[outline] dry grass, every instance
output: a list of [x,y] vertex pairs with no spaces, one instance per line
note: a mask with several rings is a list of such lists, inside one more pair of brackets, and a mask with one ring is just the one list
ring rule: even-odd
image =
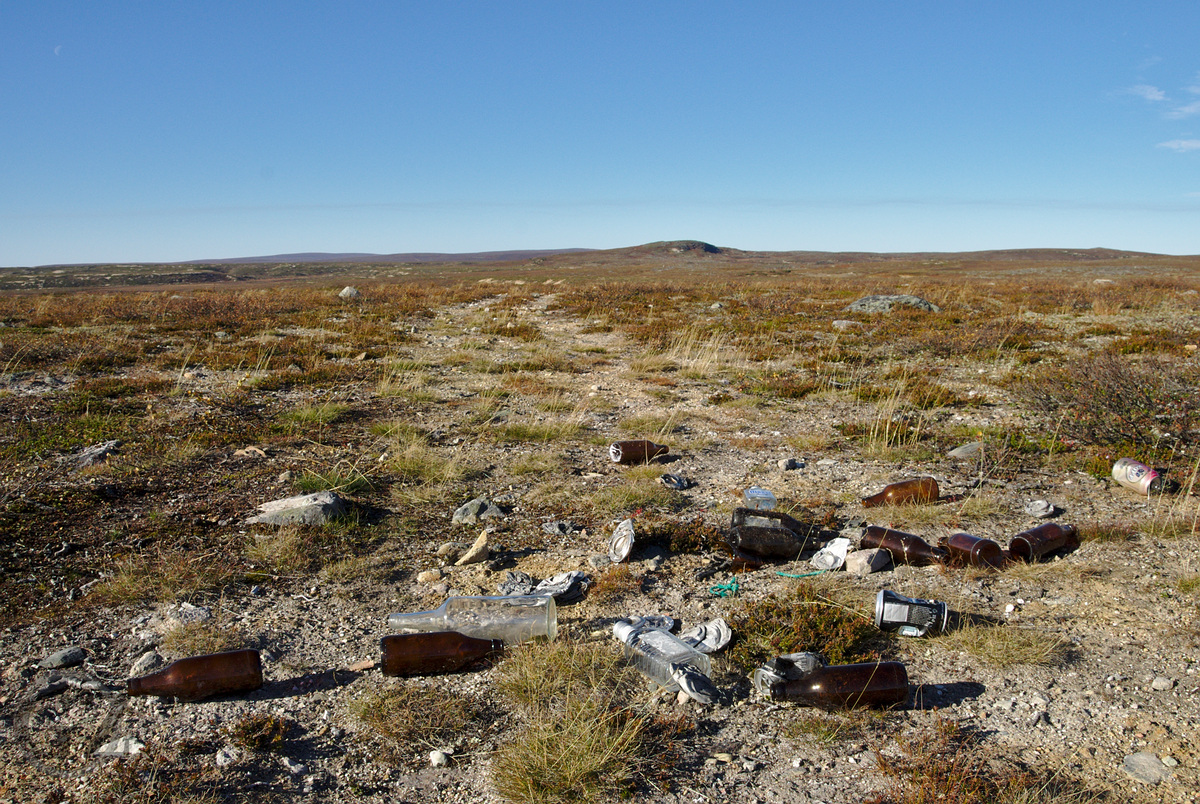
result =
[[1045,666],[1057,666],[1065,661],[1070,642],[1061,636],[1038,629],[1004,625],[978,624],[966,624],[948,634],[936,637],[933,641],[946,650],[966,653],[993,667],[1004,668],[1020,665]]

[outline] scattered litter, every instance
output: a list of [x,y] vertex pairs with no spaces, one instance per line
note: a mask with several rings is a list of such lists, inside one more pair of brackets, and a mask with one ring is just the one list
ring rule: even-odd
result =
[[589,584],[589,579],[582,571],[574,570],[559,574],[538,584],[533,591],[533,595],[548,595],[554,597],[558,603],[568,603],[582,598]]
[[801,652],[781,655],[768,661],[751,673],[752,686],[760,695],[769,696],[771,685],[801,678],[825,665],[818,654],[810,652]]
[[730,527],[725,540],[735,555],[746,554],[754,557],[789,561],[794,560],[810,546],[809,539],[816,529],[780,512],[750,508],[736,508],[733,513]]
[[1010,541],[1009,552],[1013,558],[1031,562],[1050,554],[1062,550],[1073,550],[1079,547],[1078,534],[1073,526],[1054,523],[1046,523],[1035,528],[1018,533]]
[[850,539],[839,537],[833,539],[829,542],[811,558],[810,563],[813,567],[819,570],[830,571],[838,569],[844,565],[851,546]]
[[875,622],[876,627],[883,631],[897,631],[901,636],[916,637],[927,636],[931,631],[936,634],[944,632],[948,621],[949,611],[945,602],[908,598],[885,589],[879,592],[876,599]]
[[1154,469],[1131,458],[1122,458],[1116,461],[1112,469],[1112,477],[1121,485],[1144,496],[1148,496],[1152,494],[1173,494],[1179,490],[1179,484],[1162,476]]
[[732,640],[732,632],[727,622],[722,618],[718,618],[706,623],[698,625],[679,635],[680,639],[703,653],[714,653],[724,648]]
[[719,698],[720,692],[708,676],[690,665],[677,663],[669,664],[672,679],[681,691],[697,702],[706,705],[711,705]]
[[682,491],[690,488],[695,485],[694,481],[688,478],[671,474],[664,474],[659,478],[663,484],[672,489]]
[[717,584],[709,588],[709,595],[717,597],[727,597],[736,596],[739,592],[739,585],[736,574],[729,579],[729,581],[723,584]]
[[1049,518],[1054,516],[1059,511],[1054,505],[1043,499],[1035,499],[1025,504],[1024,509],[1025,513],[1036,518]]
[[553,640],[557,633],[557,608],[552,595],[527,595],[523,596],[464,596],[450,597],[437,609],[423,612],[390,614],[387,619],[388,626],[398,631],[455,631],[466,636],[488,639],[501,639],[508,645],[515,645],[540,636]]
[[889,484],[878,493],[862,499],[861,504],[867,508],[881,506],[891,506],[905,504],[927,504],[937,502],[939,498],[939,488],[935,479],[931,477],[922,477]]
[[[702,703],[711,703],[715,691],[707,677],[711,671],[711,665],[707,656],[668,631],[634,624],[630,619],[616,621],[613,627],[613,635],[623,643],[625,655],[631,664],[659,686],[669,691],[683,689],[690,696]],[[697,675],[704,677],[703,681],[696,679]]]
[[985,443],[977,441],[965,444],[952,450],[948,453],[948,457],[959,459],[973,459],[978,457],[985,449]]
[[609,448],[609,456],[613,462],[624,465],[644,464],[655,458],[669,453],[669,448],[664,445],[657,444],[648,440],[630,440],[612,443]]
[[612,534],[609,545],[609,559],[616,564],[621,563],[628,559],[633,547],[635,535],[632,519],[625,519],[617,525]]
[[771,510],[776,506],[777,500],[774,494],[770,491],[756,486],[752,486],[743,491],[743,499],[747,508],[758,510]]

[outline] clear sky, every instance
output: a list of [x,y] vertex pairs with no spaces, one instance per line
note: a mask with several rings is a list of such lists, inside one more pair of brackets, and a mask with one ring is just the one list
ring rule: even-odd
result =
[[572,247],[606,248],[685,238],[751,250],[949,251],[1030,247],[1106,247],[1176,254],[1200,254],[1200,2],[930,1],[745,2],[392,0],[388,2],[276,0],[0,0],[0,266],[119,261],[174,261],[298,252],[455,252]]

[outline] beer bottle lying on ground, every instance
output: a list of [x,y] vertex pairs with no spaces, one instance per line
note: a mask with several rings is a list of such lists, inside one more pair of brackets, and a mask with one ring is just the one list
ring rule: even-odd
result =
[[866,508],[888,505],[897,505],[909,503],[922,504],[936,502],[939,498],[939,488],[935,479],[931,477],[922,477],[889,484],[883,490],[876,494],[862,499],[861,504]]
[[256,690],[262,686],[263,678],[259,651],[247,649],[185,658],[178,660],[159,672],[127,680],[127,694],[132,695],[151,695],[176,698],[182,701],[195,701],[217,696]]
[[843,665],[834,665],[817,668],[803,677],[773,684],[770,688],[770,697],[775,700],[790,701],[824,709],[852,708],[872,706],[883,707],[903,705],[908,699],[908,679],[905,666],[900,661]]

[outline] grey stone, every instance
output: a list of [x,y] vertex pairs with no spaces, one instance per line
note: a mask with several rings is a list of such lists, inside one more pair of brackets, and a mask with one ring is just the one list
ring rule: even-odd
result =
[[1154,678],[1151,684],[1151,688],[1156,691],[1167,691],[1172,689],[1175,682],[1171,679],[1163,676],[1159,676]]
[[58,695],[66,691],[69,686],[68,682],[64,679],[55,677],[46,684],[39,688],[34,694],[34,700],[41,700]]
[[111,440],[90,446],[75,455],[63,456],[57,459],[59,463],[72,463],[79,468],[87,467],[106,461],[113,454],[118,453],[121,442],[117,440]]
[[848,554],[845,561],[845,571],[857,577],[864,577],[869,574],[885,569],[891,562],[892,558],[889,552],[882,549],[875,548],[854,551]]
[[94,756],[105,757],[116,757],[137,755],[144,747],[144,744],[135,738],[126,736],[109,742],[103,745],[94,752]]
[[605,570],[613,564],[612,559],[606,554],[597,554],[589,557],[588,560],[589,565],[598,570]]
[[834,320],[831,324],[834,329],[841,331],[855,328],[859,326],[859,322],[848,320],[840,319],[838,320]]
[[453,513],[452,524],[474,525],[485,519],[498,518],[503,516],[501,509],[485,496],[481,496],[470,501],[461,506]]
[[1123,763],[1123,770],[1135,780],[1148,784],[1156,784],[1168,778],[1171,774],[1161,761],[1151,752],[1142,751],[1125,757]]
[[891,295],[875,295],[864,297],[848,305],[844,310],[851,312],[882,313],[890,312],[895,305],[906,306],[930,312],[939,312],[940,308],[924,299],[916,296],[905,294],[895,294]]
[[207,607],[197,606],[183,601],[176,609],[171,612],[171,617],[181,625],[186,625],[211,621],[213,618],[212,610]]
[[225,767],[230,765],[237,761],[239,757],[239,753],[237,749],[231,746],[222,747],[216,754],[214,760],[217,767]]
[[136,660],[130,669],[131,676],[135,677],[142,676],[160,666],[163,662],[162,658],[154,649],[146,652]]
[[435,568],[418,573],[417,578],[418,583],[426,584],[436,582],[441,580],[443,576],[441,570]]
[[458,558],[464,550],[465,546],[459,543],[444,543],[438,547],[436,553],[437,557],[442,558],[448,561],[452,561]]
[[347,512],[348,506],[345,500],[332,491],[322,491],[309,494],[299,495],[262,504],[258,508],[260,513],[247,520],[247,524],[258,524],[281,525],[292,524],[321,525]]
[[287,757],[282,757],[281,762],[290,774],[294,776],[299,776],[305,774],[307,771],[307,767],[303,764]]
[[86,658],[86,650],[77,646],[73,646],[57,651],[39,662],[39,667],[43,669],[58,669],[76,666],[83,663]]
[[338,294],[339,298],[344,299],[358,299],[361,295],[360,291],[356,288],[352,286],[346,286]]

